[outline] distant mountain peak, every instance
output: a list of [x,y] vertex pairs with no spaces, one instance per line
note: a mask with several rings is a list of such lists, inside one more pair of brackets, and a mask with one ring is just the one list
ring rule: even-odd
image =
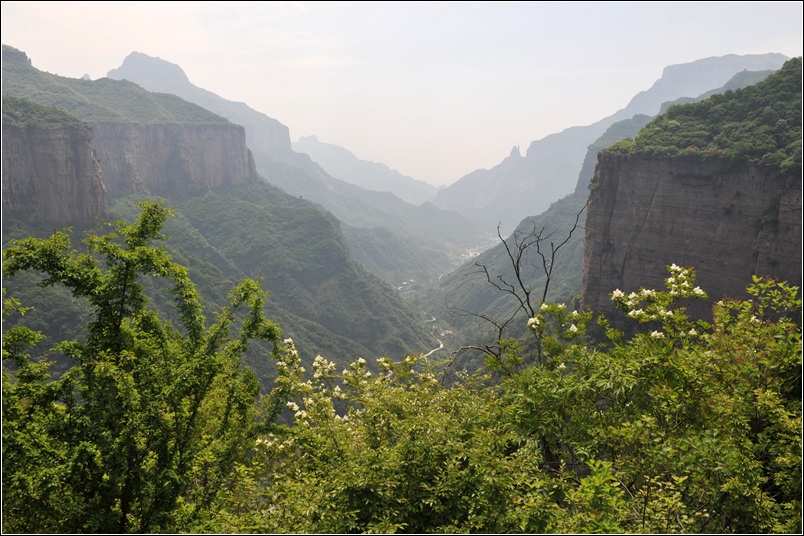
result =
[[161,59],[161,58],[149,56],[143,53],[134,51],[127,56],[123,62],[120,68],[110,70],[108,74],[108,78],[119,79],[125,78],[134,81],[138,79],[146,78],[167,87],[173,84],[189,84],[189,79],[180,66]]
[[510,157],[517,157],[521,158],[521,154],[520,149],[518,145],[515,145],[512,149],[510,155]]

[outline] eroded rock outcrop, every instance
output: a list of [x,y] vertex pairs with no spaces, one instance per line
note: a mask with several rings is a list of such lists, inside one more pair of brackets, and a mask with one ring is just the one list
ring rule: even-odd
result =
[[103,215],[106,210],[106,195],[100,166],[91,143],[93,136],[91,128],[85,125],[45,126],[20,126],[4,124],[2,140],[2,205],[4,217],[24,221],[44,221],[56,224],[87,220]]
[[752,164],[735,164],[729,159],[692,157],[654,158],[604,153],[600,154],[587,213],[583,284],[583,304],[597,311],[612,312],[610,293],[617,288],[627,293],[643,288],[665,289],[666,266],[674,263],[697,270],[697,282],[709,295],[710,301],[685,304],[695,317],[709,317],[712,302],[723,297],[746,298],[745,289],[751,282],[751,275],[771,276],[799,285],[802,275],[802,178],[800,173],[782,171]]
[[155,195],[172,195],[182,193],[196,193],[222,186],[248,184],[260,182],[252,154],[246,146],[243,126],[233,125],[196,125],[117,123],[92,123],[96,138],[94,144],[103,168],[104,180],[111,195],[139,192],[145,192]]

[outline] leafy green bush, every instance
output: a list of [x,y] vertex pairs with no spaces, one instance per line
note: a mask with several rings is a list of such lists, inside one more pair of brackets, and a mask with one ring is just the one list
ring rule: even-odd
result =
[[[750,300],[722,300],[714,305],[712,324],[691,320],[684,311],[686,300],[705,298],[692,269],[669,265],[666,290],[612,291],[612,301],[643,329],[629,339],[597,318],[608,334],[607,343],[592,345],[584,337],[594,313],[544,302],[523,327],[527,334],[501,342],[501,359],[487,361],[494,374],[462,374],[447,387],[445,372],[417,354],[398,361],[380,357],[373,371],[362,358],[343,368],[318,355],[307,372],[292,339],[280,340],[279,328],[263,316],[265,291],[249,279],[233,291],[230,303],[207,328],[198,297],[185,269],[155,245],[168,212],[158,203],[145,203],[136,224],[118,223],[105,235],[89,234],[87,253],[73,252],[67,234],[13,241],[4,252],[4,273],[35,269],[45,274],[44,287],[59,283],[92,306],[85,341],[69,340],[56,345],[77,364],[56,379],[50,378],[47,359],[32,357],[30,348],[41,336],[23,323],[4,331],[3,345],[3,530],[15,532],[242,532],[275,533],[417,532],[796,533],[801,532],[801,303],[796,286],[755,277],[748,289]],[[267,339],[273,346],[277,378],[261,397],[255,378],[239,359],[252,337]],[[176,325],[161,320],[145,298],[142,275],[166,279],[177,309]],[[523,347],[535,348],[538,359],[525,366],[518,354]],[[13,297],[6,300],[4,314],[27,312]],[[236,322],[235,311],[242,304],[248,311]]]

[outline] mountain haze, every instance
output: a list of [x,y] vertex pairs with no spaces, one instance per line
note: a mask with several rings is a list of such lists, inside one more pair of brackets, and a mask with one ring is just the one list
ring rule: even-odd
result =
[[[354,255],[377,275],[394,285],[413,279],[420,281],[432,279],[454,266],[464,252],[486,242],[488,235],[471,219],[451,211],[439,209],[432,205],[415,206],[390,193],[367,190],[331,176],[307,155],[292,151],[288,128],[241,103],[234,103],[193,85],[178,65],[139,53],[131,53],[119,68],[109,71],[109,77],[129,80],[153,91],[170,91],[245,126],[247,142],[254,155],[258,171],[265,179],[288,193],[317,203],[335,215],[343,224],[343,234]],[[405,262],[398,262],[401,251]],[[252,142],[255,131],[260,137]]]
[[390,168],[385,164],[361,160],[347,150],[336,145],[320,142],[316,136],[305,136],[292,144],[293,149],[298,152],[307,154],[328,173],[332,176],[368,190],[383,191],[391,192],[403,200],[414,205],[419,205],[426,201],[433,201],[437,192],[437,188],[427,183],[402,174]]
[[[487,342],[492,334],[491,325],[468,313],[481,313],[495,319],[506,319],[518,305],[511,295],[494,288],[479,269],[476,262],[486,266],[492,278],[500,276],[507,281],[515,281],[504,245],[498,244],[460,266],[413,297],[414,302],[428,313],[446,321],[441,328],[452,332],[451,342],[456,345]],[[598,153],[624,139],[636,137],[642,128],[655,119],[643,113],[615,122],[589,146],[578,176],[574,193],[559,199],[541,214],[524,218],[513,232],[520,234],[542,229],[552,237],[542,245],[549,251],[549,242],[558,243],[565,238],[575,222],[575,217],[580,213],[579,228],[559,252],[547,300],[576,304],[581,299],[585,245],[586,211],[581,211],[590,195],[589,187],[598,165]],[[761,81],[768,77],[774,71],[740,71],[719,88],[708,90],[694,98],[681,99],[682,103],[698,102],[715,95],[742,88]],[[546,281],[541,265],[541,259],[531,247],[523,258],[528,271],[525,282],[540,293]],[[524,332],[525,316],[521,312],[510,332],[518,335]],[[660,284],[655,278],[663,276],[662,266],[654,266],[652,285]],[[511,160],[522,159],[515,150],[504,164]],[[661,104],[663,112],[679,101]],[[512,246],[514,237],[509,235],[505,240]],[[596,302],[596,307],[601,307],[602,299]]]
[[[243,277],[264,277],[264,287],[272,294],[267,306],[273,318],[280,322],[284,335],[292,337],[308,360],[321,353],[342,364],[360,355],[369,358],[381,355],[400,357],[433,348],[437,344],[418,312],[391,287],[366,270],[351,256],[338,220],[318,205],[291,195],[264,181],[257,173],[245,143],[244,128],[176,96],[149,92],[134,83],[109,79],[94,81],[65,78],[36,70],[24,53],[3,45],[3,79],[4,113],[8,96],[28,96],[32,102],[70,112],[69,121],[84,121],[83,126],[64,137],[62,145],[73,145],[89,155],[98,154],[99,175],[88,174],[88,180],[103,180],[107,218],[132,221],[135,215],[134,202],[159,195],[178,212],[168,225],[167,251],[187,266],[207,304],[217,308],[228,301],[227,294]],[[4,123],[3,208],[28,206],[27,212],[42,214],[33,204],[45,204],[52,167],[38,167],[32,159],[17,158],[13,169],[4,162],[22,153],[8,154],[7,128]],[[68,300],[56,302],[40,293],[27,273],[4,281],[5,288],[38,311],[25,318],[47,328],[47,334],[59,340],[60,334],[72,332],[84,316],[79,305]],[[29,221],[4,211],[3,239],[50,235],[52,227],[43,220]],[[68,151],[54,151],[36,137],[21,137],[17,146],[25,145],[33,155],[46,151],[66,169],[78,162]],[[70,219],[77,243],[83,231],[105,225],[76,210]],[[263,381],[271,376],[264,348],[248,356]],[[24,189],[6,187],[13,177],[24,177],[34,186]],[[156,301],[163,304],[159,288],[152,288]],[[20,122],[7,113],[3,123]],[[224,180],[237,172],[238,180]]]
[[457,211],[482,223],[486,230],[493,229],[501,222],[504,230],[510,231],[525,217],[541,213],[554,201],[573,191],[588,147],[613,123],[639,114],[656,115],[664,102],[684,97],[695,97],[708,90],[721,87],[738,72],[745,70],[754,71],[779,69],[787,58],[782,54],[744,55],[732,55],[708,58],[689,63],[666,67],[661,78],[649,89],[634,96],[626,107],[591,125],[571,127],[559,133],[552,134],[531,143],[524,157],[518,157],[518,149],[490,170],[477,170],[438,192],[434,204],[440,208]]

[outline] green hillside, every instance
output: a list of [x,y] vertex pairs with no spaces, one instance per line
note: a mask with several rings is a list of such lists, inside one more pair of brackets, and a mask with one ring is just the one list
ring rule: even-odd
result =
[[84,121],[58,108],[37,104],[25,98],[2,94],[2,125],[25,127],[29,126],[46,127],[79,126],[88,126]]
[[[307,362],[320,353],[339,363],[346,363],[357,356],[374,357],[386,355],[398,360],[410,354],[427,351],[437,345],[421,315],[393,289],[365,270],[349,256],[336,220],[310,203],[294,198],[266,183],[167,201],[177,212],[166,224],[165,231],[171,237],[165,245],[173,258],[187,266],[204,302],[213,309],[226,303],[228,291],[245,277],[264,277],[264,288],[272,293],[266,304],[266,314],[281,325],[284,336],[293,338]],[[74,337],[80,332],[75,320],[86,320],[86,314],[80,301],[64,298],[62,291],[44,291],[35,286],[36,278],[30,274],[21,274],[3,282],[9,293],[35,309],[26,316],[26,323],[50,336],[48,345],[66,336]],[[245,357],[265,385],[276,375],[266,358],[269,348],[259,347]],[[135,216],[134,197],[122,197],[109,202],[109,219],[130,219]],[[46,236],[52,230],[4,222],[4,240],[31,235]],[[159,306],[166,303],[158,288],[150,288]],[[81,228],[75,228],[73,235],[76,240],[82,237]],[[169,318],[169,309],[163,311]]]
[[[387,355],[397,359],[438,346],[419,313],[397,293],[395,289],[373,275],[352,258],[338,220],[315,204],[288,194],[266,182],[250,186],[214,191],[198,196],[183,193],[165,201],[177,214],[165,224],[166,232],[175,237],[166,244],[167,250],[191,270],[192,279],[198,284],[203,301],[214,307],[227,303],[227,292],[245,277],[264,277],[265,285],[272,295],[265,309],[282,326],[285,336],[292,337],[307,361],[322,353],[340,364],[359,356]],[[182,123],[227,123],[222,118],[172,95],[151,93],[130,82],[105,79],[94,81],[69,79],[36,70],[22,52],[4,46],[3,76],[4,116],[12,124],[35,121],[98,121]],[[36,277],[28,273],[3,281],[9,293],[35,309],[26,316],[26,321],[49,337],[48,345],[65,337],[77,337],[86,314],[80,301],[69,299],[60,291],[51,294],[36,287]],[[3,218],[3,244],[10,239],[52,234],[51,226],[22,223]],[[109,219],[133,220],[136,213],[134,204],[141,197],[109,197]],[[268,348],[254,348],[245,356],[265,385],[276,374],[265,358]],[[102,229],[100,222],[74,222],[72,237],[77,248],[86,228]],[[148,287],[159,307],[165,307],[164,289]],[[38,104],[13,96],[17,91],[31,96]]]
[[788,60],[781,69],[755,85],[713,96],[700,102],[670,107],[666,112],[649,123],[635,139],[621,142],[608,149],[619,153],[646,156],[668,157],[690,155],[724,157],[787,170],[801,169],[802,103],[802,58]]
[[32,66],[25,54],[7,45],[2,45],[2,94],[28,98],[37,103],[58,108],[76,116],[87,122],[121,122],[187,124],[229,124],[229,121],[196,105],[169,94],[150,93],[132,82],[112,80],[105,78],[96,81],[67,78],[41,71]]

